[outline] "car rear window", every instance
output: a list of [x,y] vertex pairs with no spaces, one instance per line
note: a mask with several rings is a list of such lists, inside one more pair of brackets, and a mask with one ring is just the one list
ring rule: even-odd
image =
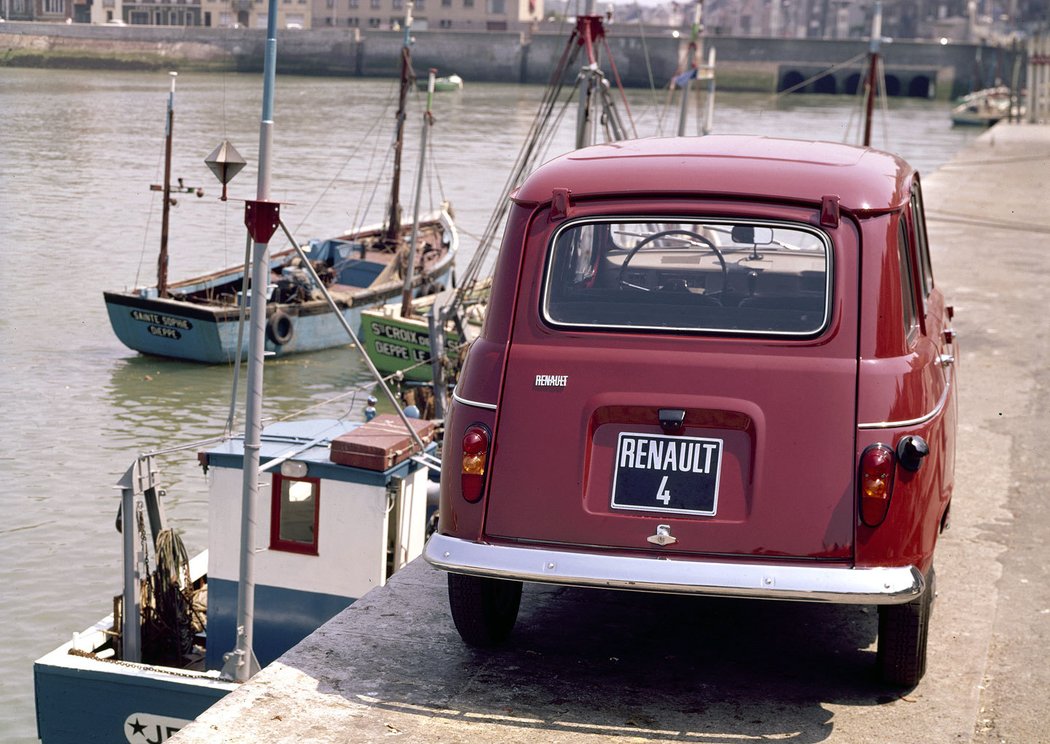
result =
[[825,234],[807,225],[761,221],[696,220],[639,218],[579,221],[565,225],[554,235],[547,259],[542,312],[546,322],[554,326],[661,331],[803,336],[819,333],[827,323],[830,305],[830,242]]

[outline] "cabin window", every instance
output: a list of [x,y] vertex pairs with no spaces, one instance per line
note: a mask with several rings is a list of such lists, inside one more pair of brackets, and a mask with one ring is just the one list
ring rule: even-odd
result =
[[903,218],[899,224],[898,241],[903,319],[905,335],[910,344],[917,333],[919,325],[912,268],[911,248]]
[[316,555],[318,554],[318,529],[320,480],[315,478],[293,478],[284,476],[278,473],[273,475],[271,505],[270,549]]
[[542,311],[544,321],[553,326],[657,332],[805,336],[815,335],[825,329],[831,314],[831,243],[826,234],[808,225],[758,220],[753,221],[658,219],[650,220],[592,220],[569,223],[555,234],[548,255]]
[[926,229],[921,191],[917,181],[912,191],[911,204],[911,209],[914,240],[919,261],[919,268],[924,298],[929,296],[933,289],[934,282]]

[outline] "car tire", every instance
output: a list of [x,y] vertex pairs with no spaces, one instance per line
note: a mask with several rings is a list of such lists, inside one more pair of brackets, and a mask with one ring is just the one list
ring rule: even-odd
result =
[[899,686],[913,687],[922,679],[926,669],[928,629],[935,589],[935,573],[932,565],[926,578],[926,587],[921,596],[905,604],[879,606],[877,664],[881,678],[887,683]]
[[491,647],[501,644],[508,639],[516,621],[522,592],[522,582],[448,573],[448,590],[451,613],[456,627],[464,642],[474,647]]

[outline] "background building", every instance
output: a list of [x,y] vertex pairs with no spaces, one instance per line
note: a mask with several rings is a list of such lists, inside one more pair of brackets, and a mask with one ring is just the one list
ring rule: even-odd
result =
[[[267,23],[268,0],[199,0],[202,12],[202,25],[223,28],[239,27],[244,28],[265,28]],[[277,22],[278,28],[309,28],[313,25],[311,0],[278,0],[278,15]]]
[[[414,0],[413,28],[419,30],[450,29],[460,31],[508,31],[524,30],[543,17],[544,7],[543,0]],[[404,21],[406,0],[312,0],[314,27],[349,27],[367,29],[398,29]]]
[[[904,40],[937,40],[1002,44],[1050,24],[1050,3],[1045,0],[883,0],[883,36]],[[142,25],[264,28],[268,0],[0,0],[0,17],[10,20]],[[703,0],[703,25],[706,36],[818,39],[865,39],[870,31],[875,0]],[[418,30],[491,31],[525,31],[535,29],[540,21],[572,17],[586,8],[586,0],[415,0],[413,27]],[[385,30],[401,28],[407,0],[278,0],[278,23],[281,28],[347,28]],[[643,24],[648,28],[689,29],[697,4],[694,0],[642,0],[594,0],[594,12],[612,17],[610,27]]]

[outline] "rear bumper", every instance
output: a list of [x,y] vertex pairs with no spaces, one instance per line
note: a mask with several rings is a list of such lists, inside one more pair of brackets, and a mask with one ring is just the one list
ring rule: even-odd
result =
[[583,553],[543,548],[484,544],[434,533],[427,543],[424,554],[426,560],[437,568],[456,573],[546,583],[655,592],[856,604],[903,604],[921,595],[925,588],[924,578],[915,566],[864,568],[722,562]]

